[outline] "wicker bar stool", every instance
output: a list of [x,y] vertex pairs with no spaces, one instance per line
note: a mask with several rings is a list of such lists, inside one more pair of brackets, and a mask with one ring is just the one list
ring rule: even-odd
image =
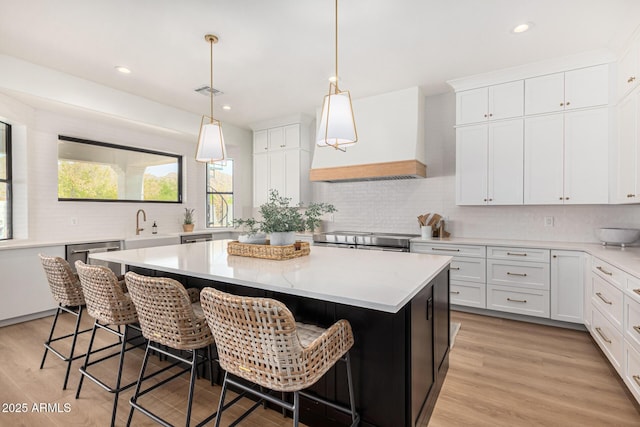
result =
[[[299,423],[299,399],[300,395],[327,405],[351,416],[353,427],[361,421],[356,411],[349,353],[354,341],[350,323],[345,320],[339,320],[327,329],[296,322],[292,314],[283,303],[269,298],[241,297],[225,293],[212,288],[204,288],[201,293],[202,308],[215,339],[220,366],[226,371],[217,413],[216,427],[220,425],[226,391],[230,384],[244,392],[253,394],[264,400],[280,406],[293,412],[293,425],[297,427]],[[338,360],[344,360],[346,364],[350,404],[349,408],[302,391],[317,382]],[[272,391],[293,392],[293,404],[246,385],[230,377],[230,374]],[[250,410],[260,405],[261,399]]]
[[[79,260],[75,264],[85,298],[88,313],[95,319],[87,353],[84,362],[80,370],[81,375],[76,394],[76,400],[80,395],[84,378],[88,378],[110,393],[114,393],[114,398],[111,422],[112,427],[115,423],[119,393],[135,385],[135,381],[125,385],[121,385],[122,372],[125,352],[144,345],[146,341],[136,345],[131,345],[127,350],[127,343],[141,336],[139,334],[135,335],[130,333],[130,327],[140,332],[139,328],[135,325],[138,319],[135,307],[129,295],[123,291],[124,281],[119,281],[113,271],[106,267],[98,265],[88,265]],[[118,337],[118,342],[108,347],[120,345],[119,352],[109,354],[96,360],[90,361],[96,333],[99,328]],[[115,356],[119,356],[119,361],[115,387],[110,386],[87,371],[88,367],[102,362]],[[118,326],[117,331],[109,326]],[[124,333],[120,330],[124,324]]]
[[[198,290],[186,290],[180,282],[169,278],[149,277],[130,272],[124,275],[126,284],[136,309],[143,336],[148,339],[147,347],[135,391],[130,400],[131,406],[127,426],[131,425],[134,409],[140,411],[162,425],[169,426],[169,423],[138,403],[140,397],[188,371],[191,371],[186,416],[186,426],[190,426],[191,412],[198,362],[198,350],[206,350],[206,356],[203,360],[208,359],[212,386],[214,382],[213,360],[211,346],[215,342],[200,307]],[[176,364],[183,363],[190,366],[142,391],[141,387],[151,350],[176,360]],[[166,350],[164,346],[179,351],[185,350],[192,352],[189,359]],[[200,424],[210,420],[216,415],[213,414]]]
[[[46,275],[52,295],[58,305],[48,338],[44,343],[45,351],[41,362],[40,369],[43,369],[48,351],[52,352],[67,364],[63,388],[66,389],[70,372],[71,364],[74,360],[84,357],[86,354],[75,355],[75,350],[77,338],[79,334],[90,331],[92,329],[79,330],[85,301],[80,282],[77,276],[72,270],[67,261],[62,258],[54,256],[47,256],[39,254],[40,259]],[[76,317],[75,327],[73,333],[63,335],[55,338],[53,337],[59,316],[63,311]],[[65,355],[53,348],[52,343],[68,338],[72,338],[71,346],[69,354]]]

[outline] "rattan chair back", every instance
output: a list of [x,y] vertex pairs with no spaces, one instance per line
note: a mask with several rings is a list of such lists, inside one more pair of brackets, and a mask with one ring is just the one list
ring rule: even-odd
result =
[[60,257],[52,256],[47,256],[39,254],[40,259],[46,275],[53,298],[60,304],[64,306],[81,306],[85,304],[82,288],[79,280],[66,260]]
[[143,276],[129,271],[125,276],[126,285],[137,312],[140,326],[144,337],[152,341],[179,350],[191,350],[201,348],[213,343],[213,337],[204,316],[196,314],[191,304],[190,295],[180,282],[169,278]]
[[267,298],[243,297],[228,294],[212,288],[204,288],[200,294],[203,311],[215,338],[220,364],[223,369],[230,373],[272,390],[281,391],[297,391],[309,387],[321,378],[353,345],[353,335],[349,322],[341,319],[305,347],[301,342],[294,317],[287,307],[279,301]]
[[98,265],[88,265],[79,260],[75,264],[84,294],[87,311],[94,318],[106,324],[117,325],[121,325],[130,324],[138,321],[137,314],[133,303],[129,295],[123,292],[122,286],[117,277],[112,270],[104,266]]

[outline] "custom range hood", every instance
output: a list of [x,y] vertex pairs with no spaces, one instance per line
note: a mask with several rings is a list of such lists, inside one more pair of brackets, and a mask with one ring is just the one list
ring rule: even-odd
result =
[[322,147],[314,146],[314,153],[310,175],[310,181],[340,182],[351,181],[385,180],[426,178],[424,131],[424,98],[418,86],[406,89],[370,97],[353,100],[353,107],[359,142],[342,152],[330,147]]

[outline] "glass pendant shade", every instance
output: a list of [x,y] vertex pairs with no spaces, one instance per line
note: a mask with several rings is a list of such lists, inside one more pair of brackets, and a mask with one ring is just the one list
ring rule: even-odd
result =
[[322,113],[317,132],[316,141],[317,145],[321,147],[331,146],[336,148],[339,147],[346,147],[354,144],[357,140],[357,135],[350,94],[349,91],[331,91],[324,98]]
[[196,161],[203,162],[219,162],[224,160],[226,156],[222,127],[219,121],[207,116],[203,116],[200,130],[196,152]]

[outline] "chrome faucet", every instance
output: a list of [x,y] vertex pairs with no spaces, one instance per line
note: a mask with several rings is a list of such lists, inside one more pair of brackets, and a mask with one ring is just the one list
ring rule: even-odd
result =
[[145,230],[139,226],[139,214],[142,213],[143,215],[143,221],[147,222],[146,221],[146,213],[143,209],[139,209],[136,214],[136,235],[139,235],[141,231]]

